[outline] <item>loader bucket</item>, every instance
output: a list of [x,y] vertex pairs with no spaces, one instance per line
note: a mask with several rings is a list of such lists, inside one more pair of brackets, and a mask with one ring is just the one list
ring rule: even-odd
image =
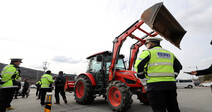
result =
[[178,22],[167,9],[163,4],[162,2],[156,4],[144,11],[142,15],[141,16],[141,20],[144,22],[151,28],[167,40],[180,49],[180,43],[182,39],[186,32],[183,28]]

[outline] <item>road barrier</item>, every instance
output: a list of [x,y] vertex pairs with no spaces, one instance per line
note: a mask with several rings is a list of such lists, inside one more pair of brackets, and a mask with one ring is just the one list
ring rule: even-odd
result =
[[45,107],[44,112],[51,112],[52,100],[52,92],[48,93],[47,94],[46,99],[46,103]]

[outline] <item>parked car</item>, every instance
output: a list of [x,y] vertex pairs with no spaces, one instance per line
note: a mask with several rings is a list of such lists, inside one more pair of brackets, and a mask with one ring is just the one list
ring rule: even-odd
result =
[[178,88],[192,88],[196,85],[194,85],[194,81],[192,80],[178,79],[180,80],[176,80],[177,89]]
[[38,87],[34,84],[29,87],[31,88],[36,88]]
[[211,83],[207,82],[209,83],[201,83],[200,86],[205,87],[210,87],[211,85]]

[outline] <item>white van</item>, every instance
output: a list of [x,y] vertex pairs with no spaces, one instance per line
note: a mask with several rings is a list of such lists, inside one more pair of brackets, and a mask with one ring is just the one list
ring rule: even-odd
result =
[[192,88],[196,85],[194,85],[194,81],[192,80],[178,79],[176,81],[177,88]]

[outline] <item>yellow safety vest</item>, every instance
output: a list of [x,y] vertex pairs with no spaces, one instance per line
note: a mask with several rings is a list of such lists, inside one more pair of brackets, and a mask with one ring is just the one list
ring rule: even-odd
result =
[[157,46],[158,47],[151,48],[153,49],[143,51],[139,57],[136,61],[135,66],[136,72],[138,68],[137,69],[138,64],[145,58],[148,56],[150,56],[150,60],[149,61],[145,66],[146,70],[145,73],[146,78],[148,78],[147,83],[161,82],[164,81],[175,81],[175,77],[173,65],[175,56],[174,58],[174,54],[162,48]]
[[[2,71],[1,74],[2,79],[0,79],[4,82],[6,82],[0,86],[2,87],[13,87],[14,85],[13,84],[13,80],[20,79],[19,71],[18,71],[16,67],[13,67],[15,66],[11,64],[6,66],[5,66]],[[16,75],[15,78],[11,78],[14,76],[12,75]]]
[[50,84],[54,82],[53,77],[52,76],[48,74],[44,74],[41,78],[41,88],[49,88]]

